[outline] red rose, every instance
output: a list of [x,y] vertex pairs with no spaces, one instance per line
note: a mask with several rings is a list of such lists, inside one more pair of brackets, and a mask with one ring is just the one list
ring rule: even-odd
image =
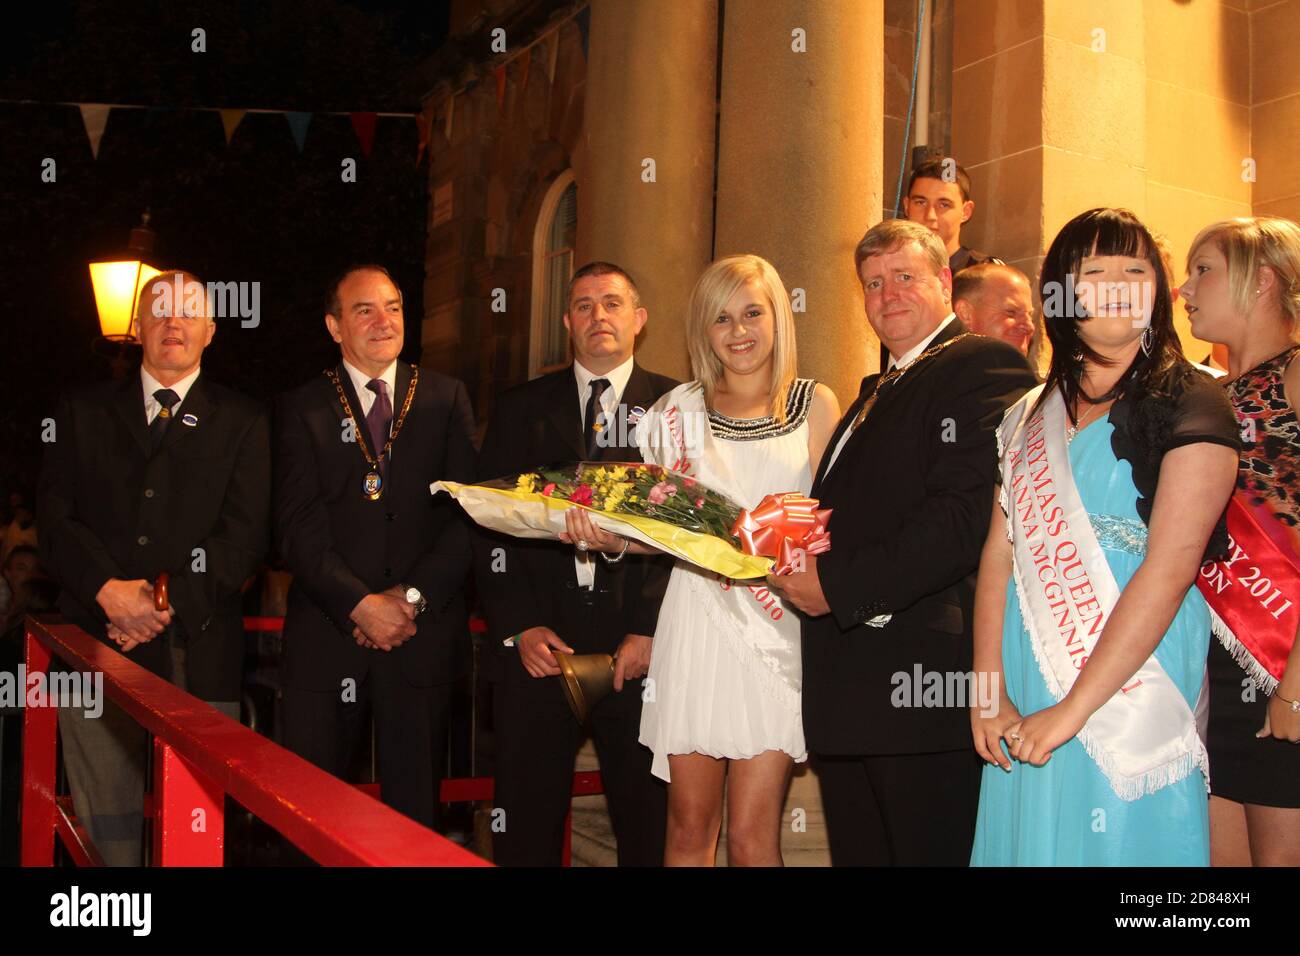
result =
[[569,496],[568,500],[581,505],[590,505],[593,497],[593,492],[590,485],[583,483],[578,486],[573,493]]
[[544,496],[550,496],[554,490],[556,486],[554,482],[552,482],[545,485],[542,491]]

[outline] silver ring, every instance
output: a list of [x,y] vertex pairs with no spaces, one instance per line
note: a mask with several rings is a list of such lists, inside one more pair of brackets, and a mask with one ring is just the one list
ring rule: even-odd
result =
[[587,551],[589,547],[588,542],[584,539],[580,539],[575,546],[581,551]]

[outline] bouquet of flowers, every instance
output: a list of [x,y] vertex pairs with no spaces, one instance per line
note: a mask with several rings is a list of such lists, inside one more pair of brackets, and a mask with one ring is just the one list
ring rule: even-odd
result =
[[[813,554],[830,546],[824,523],[830,512],[816,510],[816,501],[796,495],[771,496],[763,502],[782,500],[781,518],[793,516],[799,525],[793,538],[787,534],[765,534],[756,518],[763,506],[750,512],[696,480],[653,464],[585,461],[548,467],[480,484],[469,485],[446,481],[431,484],[431,493],[449,492],[478,525],[517,537],[554,538],[566,529],[564,512],[576,506],[589,512],[594,522],[604,530],[635,540],[737,581],[763,577],[772,571],[773,559],[801,546]],[[756,540],[769,554],[751,550]]]

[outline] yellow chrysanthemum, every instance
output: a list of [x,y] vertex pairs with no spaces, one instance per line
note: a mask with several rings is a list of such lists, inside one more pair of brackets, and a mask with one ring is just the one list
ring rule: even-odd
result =
[[536,490],[536,486],[535,482],[536,476],[530,473],[520,474],[517,480],[516,491],[527,493],[531,493]]

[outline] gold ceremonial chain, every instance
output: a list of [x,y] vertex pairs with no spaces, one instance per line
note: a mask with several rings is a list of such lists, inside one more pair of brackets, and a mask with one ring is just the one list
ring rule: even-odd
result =
[[859,427],[884,387],[899,378],[906,372],[916,365],[962,339],[972,333],[965,332],[930,347],[905,366],[898,366],[881,377],[877,382],[871,394],[863,405],[853,422],[852,428],[855,430]]
[[395,439],[400,431],[413,400],[419,375],[419,366],[411,365],[412,377],[401,410],[391,428],[389,437],[381,452],[379,461],[372,456],[351,407],[338,375],[334,369],[325,369],[325,373],[334,385],[343,409],[353,425],[354,436],[371,468],[378,469],[380,460],[387,456]]

